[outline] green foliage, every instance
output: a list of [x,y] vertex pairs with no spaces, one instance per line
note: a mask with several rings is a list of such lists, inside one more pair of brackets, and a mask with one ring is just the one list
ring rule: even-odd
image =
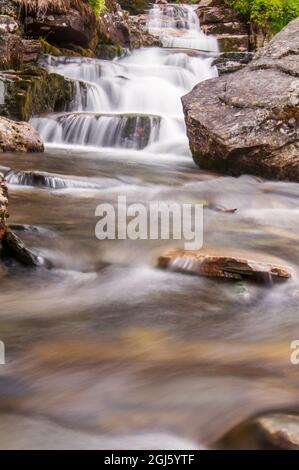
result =
[[246,17],[248,21],[250,21],[274,34],[279,31],[289,22],[293,19],[299,16],[299,0],[230,0],[231,6]]
[[104,11],[106,7],[105,2],[105,0],[86,0],[87,3],[92,7],[93,11],[97,14],[99,14]]

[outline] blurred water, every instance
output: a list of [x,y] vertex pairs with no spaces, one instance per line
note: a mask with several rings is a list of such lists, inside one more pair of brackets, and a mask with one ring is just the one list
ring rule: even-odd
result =
[[[211,447],[231,428],[264,410],[298,407],[298,369],[290,364],[290,344],[299,334],[298,306],[299,292],[298,275],[299,253],[298,185],[294,183],[269,182],[250,176],[234,178],[201,171],[192,162],[185,132],[180,97],[197,82],[215,75],[210,58],[175,50],[154,49],[135,52],[115,62],[70,58],[48,58],[49,69],[77,80],[78,98],[66,114],[36,117],[32,120],[47,141],[47,151],[43,154],[2,154],[1,159],[2,170],[8,174],[11,222],[29,248],[51,260],[54,269],[29,270],[13,263],[1,264],[0,339],[5,342],[8,365],[0,368],[0,448],[186,448]],[[95,237],[95,207],[102,202],[116,203],[119,195],[126,195],[128,202],[165,201],[187,203],[204,202],[204,249],[236,254],[255,259],[274,259],[293,268],[294,276],[289,282],[269,288],[243,282],[228,282],[161,271],[156,268],[158,256],[175,243],[168,241],[98,241]],[[119,142],[129,113],[135,115],[125,141]],[[148,141],[137,146],[140,126],[148,130]],[[217,207],[237,210],[233,212],[218,212]],[[91,119],[96,128],[86,127],[86,120]],[[154,125],[159,127],[153,138]]]

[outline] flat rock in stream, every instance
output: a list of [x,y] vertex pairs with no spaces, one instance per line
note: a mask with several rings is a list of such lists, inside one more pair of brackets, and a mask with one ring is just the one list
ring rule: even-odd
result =
[[204,81],[196,86],[190,93],[183,97],[183,102],[187,131],[194,160],[201,168],[212,169],[236,175],[250,173],[270,178],[299,181],[299,17],[286,26],[267,46],[257,52],[251,62],[241,70],[231,74],[223,75],[219,78]]
[[280,449],[289,450],[299,450],[299,415],[283,414],[274,414],[259,418],[256,422],[258,429],[262,434],[265,439],[272,445]]
[[182,249],[173,249],[161,255],[158,261],[158,267],[164,269],[201,276],[216,277],[235,280],[248,279],[263,283],[270,283],[276,280],[285,280],[291,278],[292,274],[291,269],[285,266],[264,262],[257,260],[251,260],[237,256],[221,256],[217,254],[212,254],[206,253],[200,250],[194,251],[186,251]]

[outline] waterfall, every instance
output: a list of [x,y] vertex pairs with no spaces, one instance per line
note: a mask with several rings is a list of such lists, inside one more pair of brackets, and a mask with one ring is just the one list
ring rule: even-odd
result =
[[[75,82],[75,96],[66,113],[39,116],[35,116],[31,121],[40,134],[46,144],[70,147],[87,147],[99,149],[114,148],[124,152],[128,158],[128,150],[133,150],[156,153],[183,155],[190,155],[189,147],[182,110],[181,97],[189,91],[199,82],[218,75],[215,67],[211,67],[212,58],[197,51],[182,50],[182,44],[177,45],[176,41],[186,40],[185,47],[193,41],[197,41],[197,48],[201,48],[204,40],[212,51],[212,43],[216,44],[214,39],[206,37],[200,30],[198,19],[193,8],[185,5],[154,6],[149,15],[149,28],[162,35],[163,42],[168,48],[141,48],[113,61],[73,57],[56,57],[48,56],[43,65],[50,72],[58,73]],[[171,50],[169,41],[174,41]]]
[[194,49],[211,52],[218,52],[218,44],[215,38],[206,35],[201,31],[199,19],[195,11],[196,6],[188,5],[177,5],[167,4],[165,5],[155,5],[150,11],[147,25],[151,34],[159,37],[164,47]]

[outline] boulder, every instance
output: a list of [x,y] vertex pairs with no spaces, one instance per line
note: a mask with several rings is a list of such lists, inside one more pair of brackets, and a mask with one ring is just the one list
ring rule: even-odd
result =
[[20,70],[23,66],[23,44],[21,39],[19,36],[9,33],[5,32],[5,33],[0,34],[0,69],[5,70],[9,69]]
[[238,255],[234,256],[230,255],[220,255],[217,253],[207,253],[202,250],[190,251],[185,251],[181,249],[173,249],[163,254],[158,261],[158,268],[167,269],[174,271],[201,276],[214,277],[236,280],[248,279],[260,282],[272,283],[272,281],[289,279],[292,275],[290,268],[276,264],[268,263],[262,261],[243,258]]
[[256,421],[258,429],[267,442],[278,449],[289,450],[299,450],[299,416],[288,414],[278,413],[276,414],[271,414],[260,418]]
[[0,173],[0,242],[1,242],[5,233],[6,228],[6,224],[8,216],[8,195],[7,188],[4,177]]
[[29,123],[23,122],[16,122],[0,116],[0,152],[43,152],[44,148],[43,144],[37,132]]
[[212,169],[233,174],[250,173],[271,178],[299,181],[299,59],[299,17],[287,25],[266,47],[257,52],[252,61],[242,70],[200,83],[182,100],[190,145],[194,160],[202,168]]
[[115,2],[110,5],[110,8],[100,15],[98,28],[99,40],[99,46],[98,50],[102,51],[102,45],[112,45],[124,48],[130,48],[128,49],[138,48],[144,46],[161,46],[160,40],[149,33],[143,22],[143,17],[136,17],[130,16],[127,12],[122,9],[118,3]]
[[[66,79],[62,76],[57,74],[50,74],[45,70],[38,68],[32,68],[18,74],[1,72],[0,75],[0,114],[13,119],[26,121],[35,114],[67,110],[69,105],[74,98],[75,90],[74,82]],[[35,54],[33,49],[30,59]]]
[[70,43],[84,47],[87,47],[94,35],[96,28],[97,19],[95,14],[89,4],[80,0],[62,0],[53,2],[49,0],[38,0],[35,2],[24,2],[21,0],[13,0],[19,5],[20,13],[20,18],[24,25],[24,30],[27,37],[36,38],[46,38],[48,42],[58,45],[62,47]]

